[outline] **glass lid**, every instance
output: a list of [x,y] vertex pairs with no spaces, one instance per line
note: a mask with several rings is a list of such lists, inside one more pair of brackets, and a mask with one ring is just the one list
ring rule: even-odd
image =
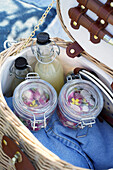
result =
[[49,114],[50,112],[55,106],[56,108],[57,100],[57,95],[55,89],[48,83],[43,80],[40,79],[36,80],[31,79],[33,80],[28,79],[30,80],[26,80],[23,82],[15,89],[13,97],[15,107],[23,114],[32,115],[31,112],[37,115],[43,114],[43,113],[48,111]]
[[45,86],[43,85],[38,84],[38,86],[35,82],[35,84],[33,84],[29,86],[24,89],[22,89],[22,91],[20,95],[21,104],[22,102],[24,106],[31,110],[31,109],[33,110],[42,109],[46,107],[50,104],[50,92],[46,89],[48,88],[43,87]]
[[[70,118],[76,120],[80,120],[90,118],[96,118],[97,116],[101,111],[103,107],[103,97],[100,90],[92,83],[88,81],[84,80],[73,80],[65,84],[64,88],[62,90],[62,94],[60,94],[59,99],[59,101],[63,107],[64,114]],[[64,99],[63,97],[64,95]]]

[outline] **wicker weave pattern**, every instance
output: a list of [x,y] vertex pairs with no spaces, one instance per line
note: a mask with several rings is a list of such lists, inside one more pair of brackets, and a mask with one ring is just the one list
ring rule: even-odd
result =
[[[21,41],[15,44],[11,47],[8,49],[7,49],[0,53],[0,65],[2,65],[5,61],[7,58],[8,57],[16,54],[17,51],[23,46],[26,41],[25,39],[21,39],[23,40],[19,40]],[[101,69],[104,71],[113,78],[113,69],[110,68],[104,64],[100,62],[90,55],[85,51],[81,54],[83,56],[90,61],[96,65]],[[52,41],[53,39],[56,43],[58,45],[62,47],[66,48],[69,43],[70,43],[72,42],[67,42],[59,38],[53,38]],[[32,42],[32,38],[31,40],[28,44],[27,47],[31,46]],[[58,15],[61,15],[59,13],[58,11]],[[58,16],[60,17],[62,16]],[[34,42],[35,44],[35,41]]]
[[[56,170],[61,169],[77,169],[73,166],[61,160],[55,155],[45,148],[31,133],[20,121],[8,107],[6,103],[4,102],[3,101],[3,96],[0,97],[2,97],[0,103],[0,142],[2,139],[3,134],[8,136],[16,141],[18,141],[20,145],[30,159],[34,164],[37,170],[38,169],[48,169],[48,170],[52,169]],[[0,148],[0,169],[5,167],[7,169],[15,169],[12,164],[11,161],[11,159],[3,153],[2,146]]]
[[[0,88],[0,170],[4,169],[9,170],[15,170],[15,167],[12,165],[11,160],[7,155],[3,152],[1,143],[3,135],[7,135],[8,136],[14,140],[19,142],[20,145],[26,154],[33,163],[36,169],[47,170],[62,170],[60,169],[67,170],[79,170],[83,168],[76,167],[64,161],[63,161],[57,156],[44,147],[32,134],[21,122],[9,108],[6,103],[2,93],[1,86]],[[27,40],[23,39],[9,48],[0,53],[0,66],[4,65],[3,64],[9,56],[15,55],[22,47],[25,43],[26,41]],[[84,51],[82,55],[90,61],[95,64],[101,69],[103,70],[109,75],[113,78],[113,70],[108,67],[91,56]],[[62,17],[60,11],[59,5],[60,1],[58,0],[57,1],[57,12],[61,22],[61,24],[65,31],[73,41],[74,41],[71,36],[67,29],[63,23]],[[65,42],[64,40],[57,38],[52,39],[60,46],[66,48],[69,43],[72,43],[70,42]],[[31,46],[32,40],[27,44],[27,47]]]
[[[8,136],[16,141],[18,141],[20,145],[29,158],[33,163],[36,168],[36,169],[57,170],[63,169],[64,170],[78,170],[83,168],[79,168],[67,163],[68,162],[63,161],[58,157],[43,146],[32,134],[21,122],[10,109],[7,105],[4,98],[2,92],[0,87],[0,143],[2,139],[3,134]],[[21,40],[21,41],[15,44],[11,47],[8,49],[3,51],[0,55],[0,64],[2,67],[2,65],[9,56],[15,55],[15,54],[19,49],[24,44],[25,40]],[[13,170],[16,168],[12,165],[11,160],[8,156],[4,154],[2,150],[2,145],[0,148],[0,170],[5,169],[9,169]],[[112,77],[113,77],[113,70],[112,70],[89,55],[84,51],[82,54],[83,56],[95,64],[102,69]],[[52,39],[60,46],[66,48],[69,43],[72,43],[70,42],[65,42],[64,40],[57,38]],[[31,46],[31,40],[27,46]]]
[[[17,141],[20,145],[29,158],[33,163],[36,169],[57,170],[62,170],[60,169],[67,170],[78,170],[83,168],[79,168],[67,163],[68,162],[63,161],[57,156],[50,151],[42,145],[22,123],[15,115],[10,109],[7,105],[7,104],[3,96],[1,88],[1,84],[0,86],[0,146],[1,144],[1,143],[3,135],[6,135],[15,141]],[[22,40],[8,49],[4,50],[0,55],[0,65],[2,66],[6,59],[10,56],[15,55],[15,54],[18,50],[24,44],[25,40]],[[12,165],[11,160],[8,156],[3,153],[2,146],[0,148],[0,170],[5,169],[9,170],[7,169],[13,170],[16,168]],[[55,38],[54,41],[56,41],[58,45],[63,46],[61,47],[66,47],[69,43],[57,38]],[[29,45],[30,47],[32,42],[28,42],[30,43],[26,46],[28,47]]]

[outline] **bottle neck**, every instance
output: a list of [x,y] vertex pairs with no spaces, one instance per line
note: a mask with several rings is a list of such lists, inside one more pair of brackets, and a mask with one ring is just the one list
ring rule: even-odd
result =
[[19,79],[25,79],[26,76],[29,72],[30,71],[29,68],[28,68],[21,70],[15,68],[15,77]]
[[53,47],[51,43],[50,43],[46,45],[38,45],[37,43],[37,54],[39,61],[41,61],[43,63],[47,63],[51,62],[54,56],[54,51]]

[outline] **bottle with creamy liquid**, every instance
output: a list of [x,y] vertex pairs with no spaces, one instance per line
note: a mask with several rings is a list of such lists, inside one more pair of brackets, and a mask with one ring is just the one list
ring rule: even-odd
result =
[[58,94],[59,94],[60,91],[64,83],[64,75],[62,66],[59,61],[56,57],[59,55],[60,51],[59,47],[56,45],[58,51],[54,49],[54,45],[53,47],[52,42],[50,39],[49,34],[45,32],[42,32],[38,34],[37,38],[36,49],[34,50],[32,46],[32,50],[35,56],[36,56],[37,62],[35,66],[35,72],[39,74],[40,78],[48,82],[54,87]]

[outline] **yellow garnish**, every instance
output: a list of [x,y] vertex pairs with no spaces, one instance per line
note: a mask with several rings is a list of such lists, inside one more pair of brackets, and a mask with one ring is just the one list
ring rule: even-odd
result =
[[39,105],[35,103],[37,102],[34,100],[33,99],[32,104],[29,105],[32,107],[37,107]]
[[80,105],[79,100],[80,99],[76,99],[72,98],[72,104],[76,105]]

